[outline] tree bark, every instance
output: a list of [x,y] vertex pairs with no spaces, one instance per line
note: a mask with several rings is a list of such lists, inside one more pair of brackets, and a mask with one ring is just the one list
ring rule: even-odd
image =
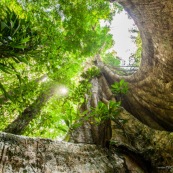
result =
[[30,138],[11,135],[12,134],[1,133],[0,136],[0,167],[0,173],[21,173],[25,172],[30,173],[50,173],[65,172],[63,173],[70,172],[79,172],[83,173],[98,172],[106,172],[108,173],[113,172],[114,168],[110,162],[108,154],[105,149],[99,148],[95,145],[75,144],[70,143],[53,141],[48,139],[34,139]]
[[144,123],[153,128],[163,130],[173,131],[173,75],[172,77],[173,70],[172,65],[173,67],[173,29],[173,15],[172,11],[173,7],[173,3],[172,0],[157,0],[153,1],[149,0],[118,0],[132,17],[137,25],[141,34],[143,51],[142,52],[142,61],[139,70],[134,74],[128,77],[116,75],[103,65],[99,66],[107,79],[109,80],[109,85],[121,78],[129,82],[129,90],[128,94],[124,96],[122,102],[125,109]]
[[[92,89],[93,95],[88,98],[88,103],[83,110],[88,109],[92,106],[96,107],[99,100],[105,103],[113,99],[112,94],[108,86],[121,79],[125,79],[129,84],[129,90],[127,95],[120,96],[124,107],[128,111],[122,110],[120,115],[116,117],[116,120],[103,123],[101,126],[94,126],[91,122],[87,122],[73,132],[70,140],[74,142],[83,144],[78,144],[53,141],[46,139],[37,139],[21,137],[3,133],[0,134],[0,168],[2,173],[33,172],[80,172],[84,173],[108,172],[127,173],[125,172],[136,173],[165,173],[173,171],[173,159],[172,155],[173,151],[173,134],[162,130],[173,131],[173,108],[172,104],[173,96],[172,97],[173,89],[172,85],[173,45],[173,37],[172,33],[173,23],[173,4],[172,0],[118,0],[133,18],[138,26],[140,31],[143,43],[142,62],[139,70],[131,76],[119,76],[113,73],[111,70],[98,60],[97,65],[102,71],[103,76],[92,80],[93,87]],[[147,127],[143,123],[148,125]]]
[[[110,140],[111,136],[111,124],[110,120],[107,120],[98,125],[97,126],[94,119],[92,115],[92,117],[89,117],[89,119],[83,122],[83,117],[81,120],[83,123],[83,125],[76,129],[72,131],[70,140],[71,142],[80,143],[85,143],[101,145],[101,146],[105,147],[108,141]],[[92,94],[87,96],[85,105],[82,105],[82,107],[81,111],[88,111],[89,113],[92,112],[91,108],[96,108],[98,104],[98,102],[104,100],[108,102],[108,100],[110,100],[112,96],[112,94],[110,91],[106,81],[104,77],[102,76],[98,78],[93,78],[91,81],[92,86],[91,91]]]
[[[118,116],[115,114],[115,121],[108,120],[101,122],[98,126],[91,121],[90,119],[77,129],[72,132],[70,141],[76,143],[84,143],[95,144],[103,147],[107,147],[110,153],[114,152],[119,153],[121,158],[125,161],[128,170],[136,172],[141,172],[141,170],[145,172],[162,173],[169,172],[173,170],[172,164],[173,160],[172,156],[173,150],[172,143],[173,145],[173,134],[168,132],[156,130],[149,127],[145,125],[139,121],[124,109],[122,108],[120,113]],[[116,101],[114,98],[112,93],[104,76],[100,76],[99,78],[94,78],[91,82],[93,87],[91,88],[92,96],[88,99],[84,110],[89,109],[91,106],[95,108],[100,100],[106,104],[111,100]]]

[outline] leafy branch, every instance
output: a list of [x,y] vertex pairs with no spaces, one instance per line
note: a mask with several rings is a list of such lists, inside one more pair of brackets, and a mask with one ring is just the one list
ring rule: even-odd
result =
[[117,95],[118,94],[126,94],[128,91],[128,83],[126,82],[122,79],[122,80],[119,81],[121,82],[115,82],[112,86],[111,84],[111,89],[113,93]]

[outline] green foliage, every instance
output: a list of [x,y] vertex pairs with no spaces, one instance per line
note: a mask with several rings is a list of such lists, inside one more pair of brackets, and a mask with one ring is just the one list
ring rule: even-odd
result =
[[[57,82],[62,85],[66,85],[69,89],[69,95],[65,97],[54,96],[50,100],[25,130],[25,135],[55,138],[62,136],[70,129],[75,128],[82,123],[75,123],[87,113],[80,113],[80,107],[85,101],[84,94],[89,92],[91,86],[88,81],[95,76],[99,76],[100,72],[95,67],[90,69],[85,73],[83,73],[83,77],[88,79],[81,81],[79,84],[73,80],[79,81],[78,76],[82,70],[82,65],[88,57],[93,57],[97,54],[106,52],[113,44],[112,36],[109,33],[109,27],[100,27],[100,20],[110,20],[113,14],[108,1],[102,0],[97,1],[93,0],[44,0],[35,1],[21,0],[2,0],[0,4],[0,77],[1,81],[0,86],[0,130],[3,129],[20,115],[28,107],[33,103],[44,90],[48,90],[51,86]],[[41,77],[47,75],[49,80],[42,81]]]
[[59,97],[59,95],[54,95],[44,107],[39,115],[34,119],[32,121],[29,126],[25,129],[25,133],[23,134],[30,136],[36,136],[47,137],[55,139],[58,137],[58,139],[63,139],[66,134],[72,130],[82,125],[82,122],[78,120],[80,119],[84,116],[85,112],[83,114],[80,110],[81,105],[85,102],[84,94],[89,93],[91,86],[91,84],[87,81],[89,80],[83,80],[77,85],[73,84],[69,85],[69,92],[68,96],[64,97]]
[[137,49],[135,53],[130,56],[130,59],[132,59],[133,63],[132,65],[135,66],[139,66],[141,61],[142,53],[142,39],[141,39],[139,31],[134,29],[135,30],[130,31],[133,33],[137,33],[137,36],[133,38],[132,36],[132,38],[134,41],[136,45]]
[[32,28],[32,24],[29,19],[25,18],[20,18],[18,14],[17,14],[12,10],[10,10],[7,6],[3,5],[0,5],[0,15],[1,13],[0,22],[0,57],[2,58],[15,57],[19,54],[23,54],[27,52],[28,51],[36,49],[40,41],[39,42],[40,39],[37,31]]
[[107,104],[102,103],[104,102],[98,102],[98,104],[96,108],[92,108],[92,113],[91,112],[90,116],[92,115],[92,117],[94,120],[96,124],[100,124],[102,122],[106,120],[112,120],[114,121],[117,115],[120,113],[121,109],[120,104],[122,103],[118,102],[111,101]]
[[81,80],[77,86],[73,85],[75,86],[72,86],[71,91],[69,94],[68,99],[73,100],[74,103],[78,104],[82,104],[84,101],[84,94],[88,93],[88,95],[91,88],[91,85],[88,80],[82,80],[82,82]]
[[142,51],[142,40],[140,36],[139,31],[138,34],[136,38],[135,42],[137,46],[137,49],[134,55],[135,65],[139,66],[141,61]]
[[112,53],[108,53],[103,56],[102,57],[104,63],[109,65],[114,66],[116,67],[120,65],[120,59],[117,58],[115,53],[113,51]]
[[122,5],[116,2],[113,2],[113,5],[116,10],[117,13],[120,13],[123,9]]
[[98,69],[98,68],[94,66],[95,67],[92,67],[88,69],[87,70],[87,71],[82,73],[81,76],[82,77],[85,79],[88,79],[89,80],[95,77],[101,76],[100,75],[100,69]]
[[128,90],[128,83],[126,82],[122,79],[122,80],[119,81],[121,82],[115,82],[112,86],[111,84],[111,89],[114,94],[126,94]]
[[[35,1],[27,1],[23,0],[18,3],[14,0],[11,1],[7,0],[3,0],[2,6],[7,6],[3,9],[8,9],[9,17],[3,18],[8,25],[15,22],[15,28],[7,27],[3,30],[4,34],[9,32],[13,34],[15,39],[11,41],[7,38],[13,38],[11,35],[5,35],[10,44],[22,46],[26,46],[20,49],[18,48],[9,47],[8,56],[4,55],[4,59],[0,59],[1,64],[0,69],[5,73],[17,74],[16,77],[21,79],[26,78],[35,78],[44,74],[48,74],[49,77],[55,80],[68,81],[78,73],[82,62],[89,56],[93,56],[100,51],[100,47],[105,47],[101,50],[104,51],[112,46],[112,37],[109,33],[109,28],[105,27],[101,29],[99,20],[102,19],[107,20],[110,16],[109,2],[101,0],[97,2],[93,1],[58,1],[58,6],[56,0],[49,1],[45,0]],[[7,93],[9,88],[2,82],[2,84]],[[1,10],[2,16],[7,16],[6,13]],[[23,69],[18,68],[20,63],[22,63]],[[39,45],[34,44],[39,40]],[[8,52],[3,50],[3,55]],[[9,56],[10,60],[4,60]],[[27,40],[27,42],[23,42],[22,39]],[[5,33],[5,29],[10,31],[6,32]],[[16,68],[11,68],[11,65]],[[13,30],[17,31],[15,34]],[[36,50],[29,50],[32,48]],[[7,76],[6,74],[2,76]]]

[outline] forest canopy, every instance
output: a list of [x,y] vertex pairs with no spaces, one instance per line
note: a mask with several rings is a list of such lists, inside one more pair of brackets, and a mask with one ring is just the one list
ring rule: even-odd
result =
[[[114,44],[109,26],[100,26],[100,20],[111,22],[113,15],[123,9],[118,4],[103,0],[93,1],[95,0],[42,0],[38,1],[18,0],[1,0],[0,5],[0,84],[0,130],[16,134],[21,134],[31,136],[36,136],[52,138],[60,138],[66,134],[69,130],[77,127],[81,123],[76,123],[83,115],[79,109],[84,102],[84,94],[90,92],[91,85],[89,82],[93,76],[99,75],[100,71],[92,65],[95,56],[99,53],[103,57],[108,57],[103,60],[109,64],[119,65],[119,61],[113,53],[106,53]],[[138,57],[141,52],[138,51]]]

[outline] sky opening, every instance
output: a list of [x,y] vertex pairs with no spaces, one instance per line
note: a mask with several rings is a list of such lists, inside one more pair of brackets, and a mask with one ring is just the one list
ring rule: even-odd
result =
[[137,48],[136,45],[131,37],[136,37],[137,35],[137,33],[133,33],[129,31],[133,29],[138,30],[138,29],[134,22],[132,18],[130,18],[125,10],[122,11],[114,16],[112,22],[110,26],[110,32],[113,36],[113,38],[115,42],[115,44],[113,48],[117,53],[117,56],[121,58],[122,60],[121,65],[129,65],[129,57],[136,52]]

